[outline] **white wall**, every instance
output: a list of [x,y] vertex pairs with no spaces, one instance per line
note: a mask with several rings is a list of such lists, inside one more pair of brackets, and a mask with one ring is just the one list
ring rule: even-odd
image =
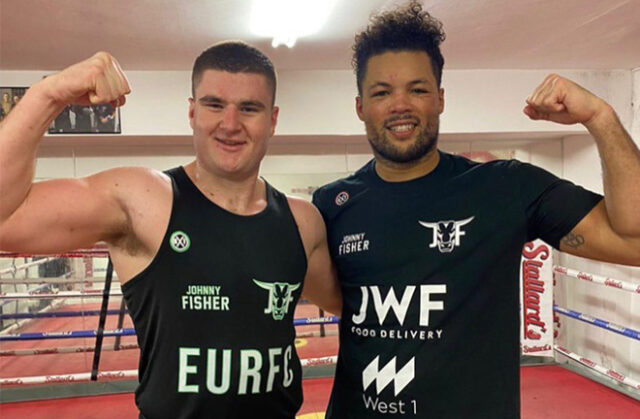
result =
[[[525,99],[550,71],[534,71],[512,70],[450,70],[444,72],[443,83],[445,90],[445,112],[442,118],[441,133],[568,133],[585,132],[581,127],[556,125],[551,123],[531,121],[522,114]],[[364,133],[362,124],[357,118],[354,110],[355,78],[350,70],[327,70],[323,71],[284,71],[279,74],[277,103],[282,109],[276,134],[280,136],[359,135]],[[190,95],[190,76],[188,72],[167,71],[163,72],[132,71],[127,73],[133,90],[122,110],[122,134],[136,136],[191,135],[187,119],[187,99]],[[631,76],[629,71],[560,71],[603,97],[618,110],[625,125],[630,124]],[[52,71],[0,71],[0,86],[28,86]]]
[[631,126],[631,135],[636,140],[636,144],[640,144],[640,67],[632,71],[632,114],[633,116]]

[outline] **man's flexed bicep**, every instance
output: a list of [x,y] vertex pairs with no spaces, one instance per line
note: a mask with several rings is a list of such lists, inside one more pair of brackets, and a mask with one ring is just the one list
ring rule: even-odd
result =
[[89,244],[118,234],[126,223],[127,215],[119,199],[116,186],[117,172],[106,172],[83,179],[55,180],[36,184],[32,183],[38,146],[46,129],[59,113],[69,104],[84,105],[106,103],[119,106],[125,103],[125,96],[131,91],[127,79],[116,59],[103,51],[88,59],[73,65],[33,85],[7,117],[0,123],[0,249],[36,252],[53,252]]
[[640,266],[640,237],[631,237],[623,236],[615,232],[609,219],[604,201],[601,201],[560,241],[560,250],[570,254],[600,261],[636,266]]
[[113,241],[127,232],[130,218],[118,189],[126,184],[124,180],[126,169],[116,169],[80,179],[62,179],[39,182],[32,185],[20,206],[5,220],[0,225],[0,249],[34,253],[45,253],[60,252],[91,245],[98,241]]

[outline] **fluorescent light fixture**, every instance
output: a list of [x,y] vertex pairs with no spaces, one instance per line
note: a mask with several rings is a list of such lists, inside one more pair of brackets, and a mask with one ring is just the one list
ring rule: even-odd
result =
[[325,23],[338,0],[254,0],[250,20],[251,30],[255,35],[273,38],[272,44],[274,48],[283,44],[290,48],[294,46],[297,38],[310,35],[319,31]]

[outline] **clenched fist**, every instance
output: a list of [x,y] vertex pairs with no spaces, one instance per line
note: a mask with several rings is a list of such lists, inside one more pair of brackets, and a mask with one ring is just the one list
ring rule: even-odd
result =
[[126,102],[125,95],[129,94],[131,90],[128,81],[117,60],[106,52],[99,52],[90,58],[69,67],[54,75],[47,77],[43,82],[49,97],[60,105],[76,104],[85,106],[105,103],[109,103],[114,106],[121,106]]
[[526,100],[527,104],[523,111],[530,118],[534,120],[546,120],[562,124],[570,124],[581,123],[587,125],[608,108],[608,104],[598,97],[572,81],[555,74],[551,74],[542,82]]

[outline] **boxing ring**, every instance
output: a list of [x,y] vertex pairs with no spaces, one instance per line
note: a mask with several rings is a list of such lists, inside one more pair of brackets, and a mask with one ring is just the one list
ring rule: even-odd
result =
[[[23,417],[38,418],[50,417],[54,410],[56,417],[73,417],[77,411],[102,404],[109,407],[94,410],[95,414],[83,417],[110,417],[114,405],[123,412],[123,417],[137,417],[132,393],[137,383],[137,365],[139,353],[134,331],[104,247],[97,247],[62,254],[41,256],[15,253],[0,253],[0,320],[2,327],[0,334],[0,412],[3,418]],[[558,404],[594,402],[581,417],[640,417],[640,381],[595,362],[560,345],[553,344],[558,357],[570,359],[603,378],[598,383],[557,365],[522,367],[522,418],[554,417],[557,412],[573,412]],[[303,366],[305,401],[299,417],[307,419],[323,417],[330,390],[338,346],[336,316],[325,316],[317,307],[302,301],[295,311],[296,347]],[[555,265],[554,276],[559,280],[578,280],[634,294],[634,298],[640,298],[640,285]],[[558,316],[582,322],[632,340],[640,349],[640,331],[564,307],[554,305],[553,310]],[[576,390],[574,401],[568,388]]]

